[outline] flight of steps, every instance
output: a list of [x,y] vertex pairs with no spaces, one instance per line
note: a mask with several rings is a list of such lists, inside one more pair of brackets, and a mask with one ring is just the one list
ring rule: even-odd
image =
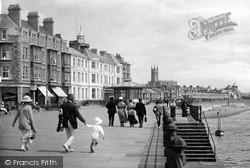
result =
[[185,152],[187,160],[187,162],[215,162],[216,158],[212,147],[208,138],[208,135],[205,128],[204,123],[175,123],[177,127],[177,135],[181,137],[186,141],[187,145]]

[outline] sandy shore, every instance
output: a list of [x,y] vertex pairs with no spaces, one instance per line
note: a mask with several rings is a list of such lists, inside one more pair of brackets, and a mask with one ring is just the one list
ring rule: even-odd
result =
[[221,115],[221,117],[225,117],[238,114],[243,112],[250,111],[250,106],[221,106],[223,107],[218,107],[214,108],[211,110],[205,111],[205,114],[207,119],[210,118],[217,118],[217,111],[218,113],[220,109],[221,111],[220,117]]

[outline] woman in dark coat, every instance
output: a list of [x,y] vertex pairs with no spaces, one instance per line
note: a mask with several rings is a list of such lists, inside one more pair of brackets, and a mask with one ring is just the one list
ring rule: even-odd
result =
[[109,126],[113,126],[114,122],[115,114],[117,111],[116,107],[117,103],[114,99],[115,98],[111,97],[110,100],[106,105],[106,107],[108,110],[109,125]]

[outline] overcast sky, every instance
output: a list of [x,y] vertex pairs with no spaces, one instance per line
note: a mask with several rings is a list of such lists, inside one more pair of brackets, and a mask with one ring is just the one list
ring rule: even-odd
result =
[[[138,83],[145,84],[151,79],[150,72],[151,66],[159,66],[159,80],[176,80],[179,85],[208,86],[219,88],[236,83],[242,92],[250,92],[250,20],[250,1],[246,0],[191,0],[187,1],[183,0],[77,0],[3,0],[3,12],[7,13],[7,7],[11,4],[20,3],[22,18],[27,20],[27,12],[38,11],[41,25],[44,18],[49,17],[53,17],[54,21],[54,33],[61,33],[63,38],[69,40],[76,40],[76,24],[78,33],[81,25],[86,38],[86,42],[90,43],[90,47],[106,51],[113,54],[120,53],[127,62],[131,63],[132,80]],[[208,41],[203,37],[196,40],[192,40],[188,38],[188,31],[191,29],[188,24],[190,19],[200,17],[207,19],[220,14],[231,12],[230,20],[238,25],[234,27],[234,33],[225,35]]]

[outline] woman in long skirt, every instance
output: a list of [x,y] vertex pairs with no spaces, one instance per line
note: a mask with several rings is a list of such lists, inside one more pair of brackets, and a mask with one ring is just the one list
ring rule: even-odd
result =
[[32,138],[35,132],[36,132],[34,127],[33,116],[32,108],[30,104],[32,101],[32,99],[27,95],[23,97],[22,103],[23,103],[17,112],[12,125],[14,127],[17,120],[19,117],[19,128],[21,132],[21,141],[22,145],[21,147],[21,151],[27,151],[28,149],[28,143],[32,143]]
[[137,124],[138,122],[135,117],[135,112],[134,108],[135,110],[135,105],[133,104],[133,100],[129,99],[129,104],[127,106],[128,118],[130,125],[130,127],[134,127],[134,124]]
[[127,122],[127,116],[126,109],[126,105],[123,101],[123,98],[121,97],[119,97],[119,103],[117,104],[118,114],[120,122],[120,126],[123,127],[124,127],[124,123]]

